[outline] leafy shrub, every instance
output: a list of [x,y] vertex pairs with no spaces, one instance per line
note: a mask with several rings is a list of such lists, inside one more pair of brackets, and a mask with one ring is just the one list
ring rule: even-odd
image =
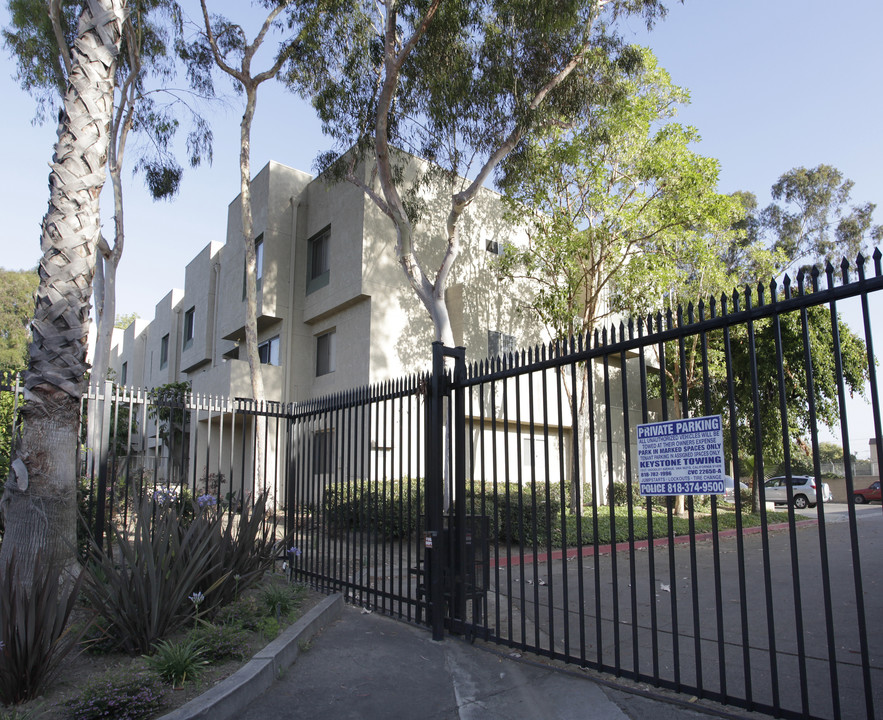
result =
[[493,483],[474,483],[467,487],[466,500],[467,514],[486,515],[490,518],[490,537],[505,542],[532,544],[535,538],[540,545],[545,542],[551,528],[560,525],[561,505],[559,488],[549,487],[549,493],[547,498],[545,482],[533,485],[529,483],[521,485],[515,484],[497,483],[496,492]]
[[243,659],[246,655],[247,632],[239,624],[229,625],[218,625],[203,623],[189,633],[188,637],[201,647],[203,656],[209,663],[213,663],[228,659]]
[[152,717],[162,706],[164,693],[162,686],[158,679],[143,673],[134,675],[115,671],[106,674],[89,682],[79,696],[67,702],[68,717],[72,720],[103,720],[109,718],[116,720],[140,720]]
[[38,697],[78,638],[66,628],[70,614],[74,607],[81,585],[80,578],[73,580],[65,576],[61,570],[44,561],[39,552],[34,562],[32,579],[25,580],[14,554],[0,574],[2,581],[0,585],[0,703],[15,704]]
[[[608,486],[607,494],[608,504],[612,504],[618,506],[627,506],[629,497],[629,487],[628,483],[614,482]],[[638,483],[631,483],[631,493],[632,505],[635,507],[640,507],[645,505],[645,499],[640,494]]]
[[300,604],[302,591],[299,587],[288,584],[271,583],[262,589],[260,596],[262,602],[270,614],[278,619],[282,617],[289,618]]
[[208,664],[203,655],[202,648],[194,638],[189,638],[179,642],[161,641],[156,644],[153,655],[145,658],[149,668],[155,672],[165,681],[171,684],[175,688],[182,687],[188,678],[192,680],[196,678],[203,667]]
[[87,579],[82,592],[91,606],[104,620],[110,633],[119,640],[119,644],[126,652],[146,654],[155,642],[177,629],[188,619],[193,609],[188,597],[218,565],[216,537],[220,533],[219,516],[201,513],[188,525],[183,524],[174,505],[157,503],[152,507],[148,499],[142,502],[131,536],[116,530],[112,546],[105,552],[93,545],[91,558],[85,569]]
[[355,530],[370,531],[385,539],[407,537],[414,533],[418,525],[418,519],[424,514],[424,480],[407,478],[383,481],[355,480],[339,483],[325,489],[323,501],[323,509],[328,526],[335,531]]
[[[217,562],[208,569],[200,586],[205,595],[205,605],[200,609],[208,614],[234,600],[241,592],[257,583],[272,566],[281,549],[289,544],[290,536],[277,540],[273,523],[268,520],[266,513],[267,493],[263,492],[253,503],[243,503],[239,513],[227,513],[221,505],[207,506],[200,509],[200,517],[210,520],[216,530],[210,534],[210,540]],[[191,550],[186,544],[183,549],[186,556]]]
[[256,598],[249,596],[240,598],[234,602],[221,608],[215,613],[214,622],[219,625],[240,627],[249,632],[257,631],[261,619],[265,616]]

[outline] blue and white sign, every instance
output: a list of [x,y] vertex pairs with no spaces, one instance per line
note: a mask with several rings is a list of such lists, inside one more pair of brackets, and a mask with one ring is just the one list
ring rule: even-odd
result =
[[647,496],[724,494],[724,466],[723,435],[721,415],[694,418],[638,425],[637,437],[640,495]]

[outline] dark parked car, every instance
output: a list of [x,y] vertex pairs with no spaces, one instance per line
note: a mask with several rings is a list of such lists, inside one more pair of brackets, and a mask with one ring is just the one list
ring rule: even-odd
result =
[[853,499],[856,504],[862,504],[874,501],[881,501],[881,486],[879,480],[867,488],[854,490],[853,495]]

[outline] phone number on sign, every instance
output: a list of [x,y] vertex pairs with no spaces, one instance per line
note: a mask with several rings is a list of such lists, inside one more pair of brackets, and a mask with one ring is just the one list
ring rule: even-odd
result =
[[667,481],[655,482],[647,482],[641,484],[641,494],[664,495],[687,494],[697,495],[706,494],[721,494],[725,492],[723,481],[710,481],[676,482]]

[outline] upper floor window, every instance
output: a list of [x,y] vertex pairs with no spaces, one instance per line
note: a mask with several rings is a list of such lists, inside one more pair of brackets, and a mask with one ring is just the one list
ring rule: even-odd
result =
[[501,256],[504,254],[505,248],[507,244],[505,241],[489,240],[487,243],[486,248],[487,252],[489,252],[495,255]]
[[[261,234],[254,240],[255,258],[255,267],[256,291],[261,293],[262,287],[263,265],[263,234]],[[245,300],[247,293],[247,260],[244,258],[243,267],[242,300]]]
[[125,386],[127,381],[127,362],[123,362],[121,367],[120,380],[121,385]]
[[164,369],[168,366],[169,352],[169,335],[167,334],[161,338],[160,355],[160,370]]
[[183,349],[186,350],[193,344],[194,332],[195,310],[195,306],[186,311],[184,317],[183,340]]
[[280,337],[277,335],[263,342],[258,345],[258,351],[260,363],[277,366],[280,364],[279,359]]
[[513,335],[509,335],[498,331],[488,331],[488,357],[495,357],[508,354],[515,351],[515,339]]
[[330,226],[328,226],[307,241],[308,256],[307,261],[308,272],[307,283],[307,294],[327,285],[330,278],[329,246],[330,242]]
[[321,376],[335,371],[336,363],[336,332],[333,330],[318,336],[316,340],[316,377]]

